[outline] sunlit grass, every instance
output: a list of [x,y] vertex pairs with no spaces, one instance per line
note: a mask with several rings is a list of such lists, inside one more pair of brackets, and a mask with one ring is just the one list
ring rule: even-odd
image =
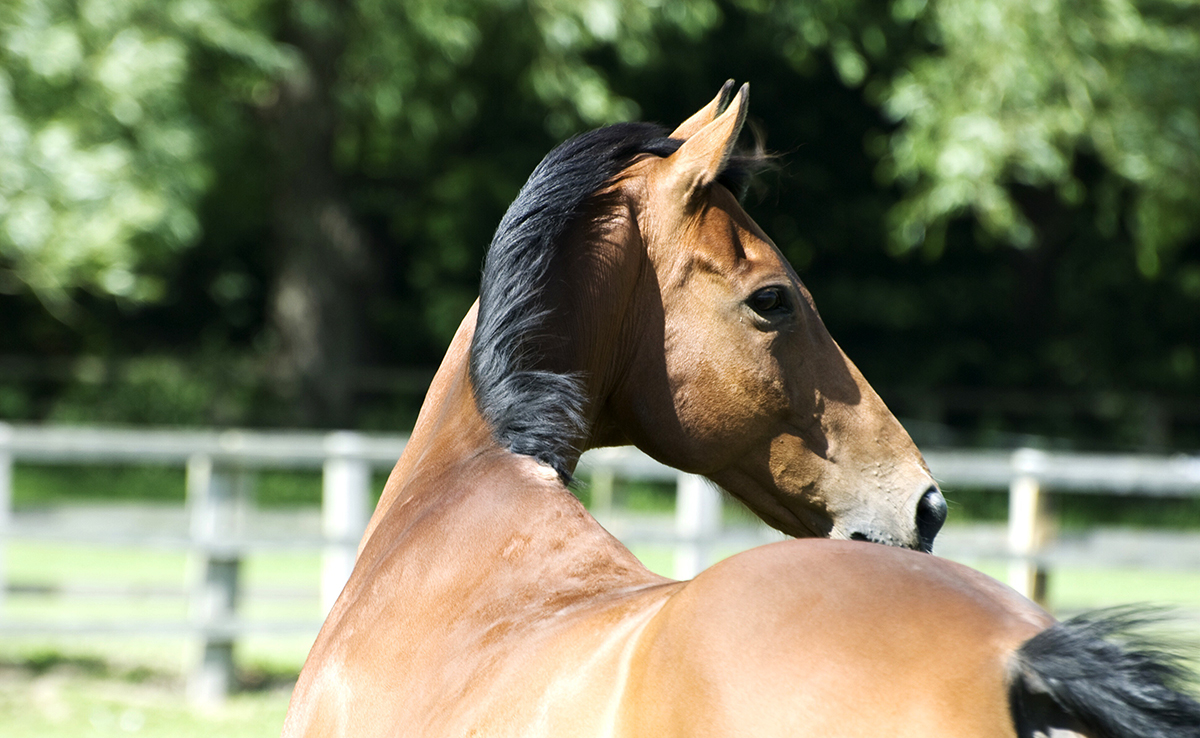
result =
[[43,671],[25,665],[0,667],[0,732],[7,738],[79,738],[85,736],[142,736],[146,738],[243,738],[277,736],[281,730],[290,690],[286,687],[236,694],[218,709],[198,710],[188,706],[178,682],[158,676],[116,675],[88,668],[87,662],[65,662]]

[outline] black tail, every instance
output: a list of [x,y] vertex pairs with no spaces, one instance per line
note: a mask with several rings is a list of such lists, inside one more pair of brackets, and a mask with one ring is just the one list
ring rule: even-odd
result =
[[1200,702],[1184,693],[1192,676],[1180,657],[1137,632],[1145,625],[1162,620],[1154,612],[1135,608],[1122,608],[1082,616],[1054,625],[1023,644],[1016,653],[1011,691],[1012,710],[1018,734],[1021,738],[1050,734],[1050,728],[1070,729],[1095,738],[1200,738]]

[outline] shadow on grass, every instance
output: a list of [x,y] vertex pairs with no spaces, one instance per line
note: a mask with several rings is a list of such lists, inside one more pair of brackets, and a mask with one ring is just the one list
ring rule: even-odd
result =
[[282,690],[292,690],[298,678],[298,674],[295,670],[283,669],[277,669],[261,666],[254,666],[246,668],[239,668],[236,675],[238,691],[247,692],[262,692]]
[[[0,658],[0,671],[20,672],[30,677],[40,677],[55,673],[64,673],[136,684],[153,684],[182,690],[185,679],[176,673],[140,665],[128,667],[115,665],[102,658],[88,655],[70,654],[51,649],[46,649],[21,658]],[[292,689],[298,677],[298,673],[292,669],[251,666],[237,669],[235,691],[252,693]]]
[[25,672],[32,677],[39,677],[55,672],[65,672],[100,679],[110,679],[133,683],[148,683],[177,684],[180,680],[178,675],[144,666],[119,667],[102,658],[90,655],[68,654],[50,648],[21,658],[0,658],[0,669]]

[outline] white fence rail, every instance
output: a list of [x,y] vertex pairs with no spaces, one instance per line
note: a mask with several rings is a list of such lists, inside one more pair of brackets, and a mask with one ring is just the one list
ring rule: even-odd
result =
[[[54,537],[54,531],[24,529],[13,521],[11,501],[12,466],[19,462],[55,465],[168,465],[185,467],[189,529],[187,535],[148,534],[141,538],[101,531],[68,535],[76,543],[168,546],[188,551],[196,560],[189,622],[120,628],[110,623],[43,624],[0,621],[0,635],[30,633],[184,632],[201,640],[200,657],[189,679],[189,688],[196,701],[218,700],[230,689],[234,640],[250,632],[314,632],[315,623],[260,623],[238,619],[241,559],[250,551],[283,547],[322,550],[321,599],[327,610],[347,579],[370,509],[372,470],[391,468],[403,449],[407,437],[350,433],[264,433],[245,431],[203,432],[0,425],[0,538]],[[1010,563],[1009,582],[1028,595],[1038,599],[1056,553],[1046,547],[1045,490],[1068,493],[1081,491],[1150,496],[1200,496],[1200,458],[1045,453],[1026,449],[1015,452],[930,450],[925,456],[936,478],[945,486],[1010,490],[1008,542],[1001,550],[980,551],[981,556],[1006,558]],[[687,579],[711,563],[716,548],[747,547],[773,538],[764,530],[735,533],[721,527],[721,495],[702,479],[668,468],[630,448],[589,451],[580,462],[580,475],[590,479],[593,509],[602,520],[611,520],[613,479],[674,481],[677,495],[674,531],[623,528],[614,521],[614,533],[628,544],[653,543],[675,547],[675,576]],[[264,467],[321,469],[323,481],[321,536],[267,541],[244,526],[247,476]],[[4,597],[4,551],[0,545],[0,598]]]

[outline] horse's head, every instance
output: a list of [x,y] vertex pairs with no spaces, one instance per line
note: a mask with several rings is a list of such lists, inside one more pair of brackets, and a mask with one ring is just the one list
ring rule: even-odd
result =
[[645,258],[620,332],[631,356],[607,404],[606,414],[622,440],[630,440],[665,463],[709,477],[746,504],[771,525],[790,535],[861,539],[928,550],[946,515],[946,504],[910,437],[826,330],[811,297],[781,253],[721,182],[746,114],[748,86],[733,94],[729,83],[720,95],[671,134],[685,142],[669,155],[643,157],[628,168],[616,186],[628,203],[627,217]]

